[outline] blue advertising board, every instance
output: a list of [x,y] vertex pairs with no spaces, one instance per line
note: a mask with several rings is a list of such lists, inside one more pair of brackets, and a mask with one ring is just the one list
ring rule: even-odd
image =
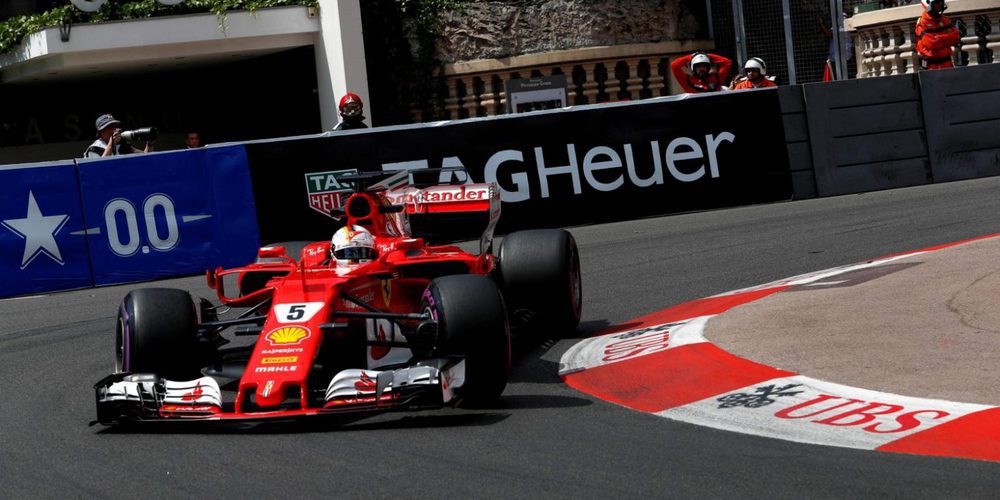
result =
[[238,266],[251,262],[260,244],[251,185],[244,146],[235,145],[144,155],[131,155],[108,159],[77,161],[95,285],[129,282],[196,273],[218,266]]
[[93,286],[79,191],[74,163],[67,161],[44,164],[31,164],[0,167],[0,277],[0,296],[18,295],[53,290]]

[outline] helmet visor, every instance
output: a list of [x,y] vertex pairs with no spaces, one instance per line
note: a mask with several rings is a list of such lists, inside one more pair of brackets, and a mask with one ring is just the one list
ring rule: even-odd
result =
[[347,100],[341,108],[341,113],[345,116],[351,117],[355,117],[360,115],[362,111],[362,107],[361,103],[355,100]]
[[348,247],[335,250],[334,255],[339,260],[373,260],[377,255],[376,250],[372,248],[355,246],[353,247]]

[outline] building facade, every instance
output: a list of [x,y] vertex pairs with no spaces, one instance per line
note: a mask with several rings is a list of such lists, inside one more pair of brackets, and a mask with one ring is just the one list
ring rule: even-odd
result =
[[[184,132],[198,131],[208,143],[216,143],[315,133],[330,129],[337,123],[336,100],[349,90],[368,98],[359,0],[318,0],[318,7],[290,6],[262,9],[256,12],[232,11],[223,16],[204,13],[96,23],[65,23],[26,36],[18,46],[0,56],[0,164],[43,161],[79,157],[95,136],[94,119],[104,113],[114,114],[128,128],[155,126],[162,132],[156,146],[160,150],[182,148]],[[32,6],[21,5],[19,10],[9,6],[6,16]]]
[[[492,115],[506,113],[505,83],[513,79],[558,75],[566,77],[568,104],[575,105],[649,98],[681,91],[667,69],[673,57],[710,49],[739,62],[751,56],[763,57],[780,84],[821,81],[833,65],[833,29],[842,10],[844,75],[866,77],[915,72],[912,26],[921,9],[917,3],[872,11],[898,3],[867,0],[762,0],[744,4],[741,0],[524,0],[461,2],[459,9],[440,11],[431,24],[422,26],[410,8],[421,3],[392,0],[288,0],[289,6],[265,8],[255,12],[229,11],[224,17],[205,12],[93,24],[66,22],[29,35],[0,57],[0,164],[76,158],[94,138],[94,118],[111,112],[129,127],[157,126],[162,133],[158,149],[182,148],[184,132],[195,129],[210,143],[318,133],[337,124],[336,100],[347,91],[361,94],[370,125],[385,125]],[[1000,34],[1000,9],[994,0],[950,0],[948,14],[957,19],[963,38],[955,53],[955,65],[995,63]],[[66,6],[66,0],[8,0],[0,3],[0,21]],[[69,0],[84,7],[128,0]],[[156,0],[166,6],[184,7],[182,0]]]

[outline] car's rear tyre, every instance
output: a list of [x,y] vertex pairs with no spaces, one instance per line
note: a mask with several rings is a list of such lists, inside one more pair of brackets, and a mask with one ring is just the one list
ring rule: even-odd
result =
[[116,372],[153,373],[173,380],[188,380],[200,377],[201,358],[197,338],[197,316],[194,302],[188,292],[181,290],[152,288],[135,290],[127,294],[120,307],[116,331]]
[[514,232],[504,237],[498,253],[499,282],[510,311],[526,310],[530,312],[535,322],[560,331],[573,330],[579,324],[582,308],[582,284],[578,250],[574,239],[570,233],[561,229],[543,229]]
[[423,294],[423,307],[437,323],[440,349],[444,354],[465,356],[465,383],[457,392],[461,399],[460,406],[481,407],[497,403],[507,383],[511,362],[511,350],[509,328],[503,300],[494,282],[487,277],[476,275],[451,275],[432,280]]

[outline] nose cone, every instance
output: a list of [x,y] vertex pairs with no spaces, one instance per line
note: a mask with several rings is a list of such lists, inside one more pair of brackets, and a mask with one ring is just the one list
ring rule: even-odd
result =
[[255,399],[258,406],[263,407],[272,407],[280,404],[285,400],[286,387],[283,382],[272,380],[268,380],[263,384],[258,386],[255,392]]

